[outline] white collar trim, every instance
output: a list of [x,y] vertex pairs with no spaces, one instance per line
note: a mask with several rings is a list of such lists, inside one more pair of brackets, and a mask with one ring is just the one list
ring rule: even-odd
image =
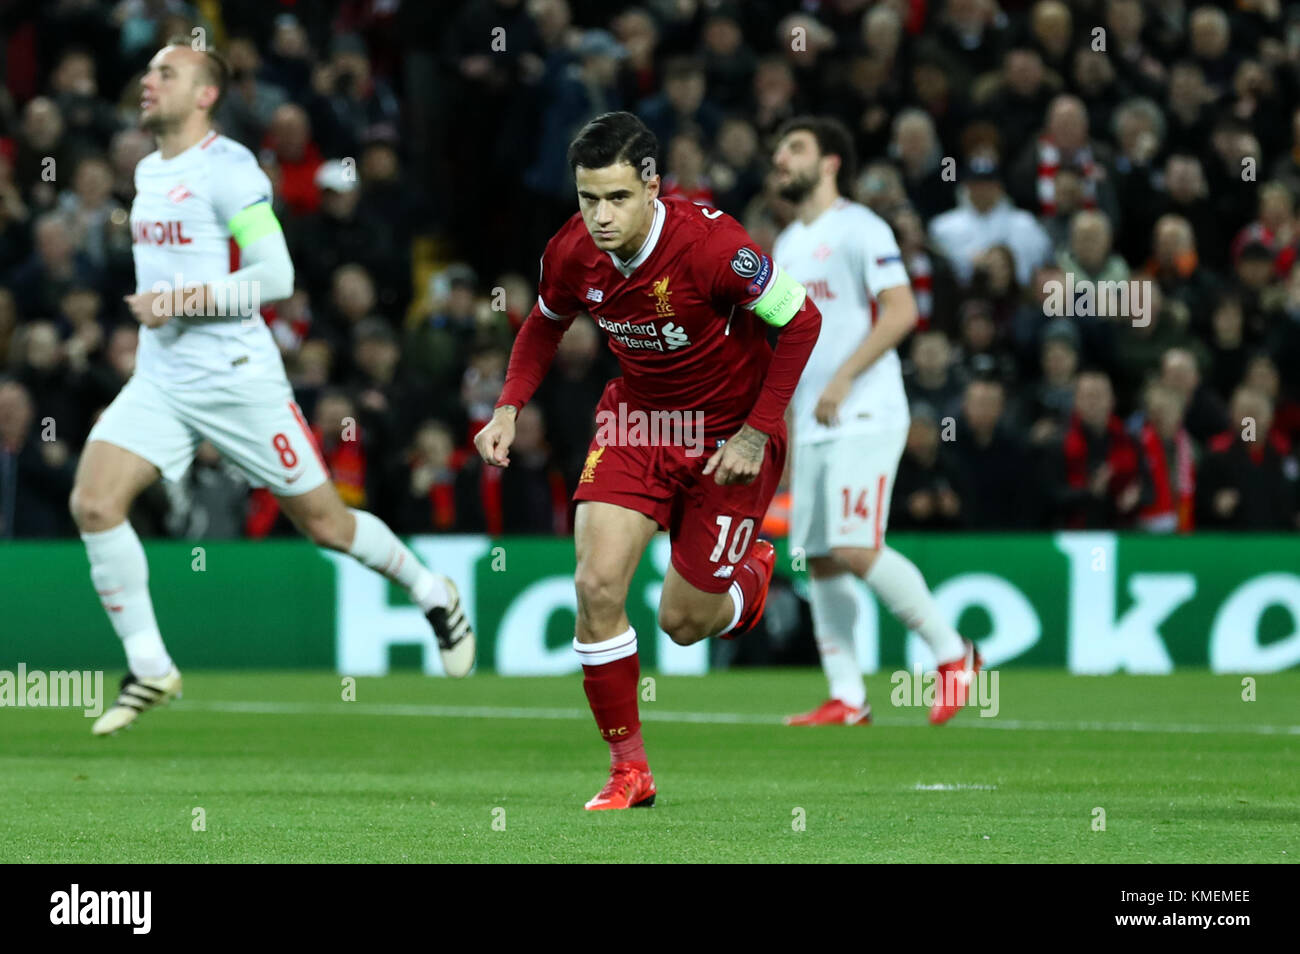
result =
[[615,268],[626,278],[630,276],[635,269],[650,257],[656,246],[661,233],[666,215],[666,211],[659,198],[653,200],[655,213],[651,228],[645,240],[635,256],[626,263],[619,259],[614,252],[606,250]]

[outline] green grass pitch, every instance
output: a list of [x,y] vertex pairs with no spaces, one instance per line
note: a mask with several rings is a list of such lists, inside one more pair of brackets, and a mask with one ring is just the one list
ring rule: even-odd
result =
[[1072,677],[1058,672],[1008,670],[1001,673],[999,715],[983,719],[971,708],[943,728],[928,727],[923,709],[891,707],[887,673],[867,679],[878,722],[872,727],[788,729],[778,719],[822,700],[825,684],[815,670],[767,671],[656,678],[653,701],[642,703],[646,739],[660,794],[654,809],[587,814],[581,804],[603,784],[608,756],[586,709],[579,676],[533,679],[476,676],[459,683],[407,673],[356,681],[356,702],[343,702],[340,676],[324,673],[186,673],[185,698],[115,737],[95,740],[80,710],[0,708],[0,862],[1018,862],[1296,862],[1300,855],[1300,671],[1258,677],[1255,701],[1242,701],[1242,678],[1187,671],[1165,677]]

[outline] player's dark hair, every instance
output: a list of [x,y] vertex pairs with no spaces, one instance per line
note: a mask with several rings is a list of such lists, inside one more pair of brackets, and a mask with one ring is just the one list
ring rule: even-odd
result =
[[[214,115],[224,99],[231,75],[231,70],[224,56],[213,48],[207,47],[196,52],[202,52],[206,84],[217,86],[218,94],[209,110],[209,116]],[[178,35],[168,39],[166,46],[184,46],[195,49],[189,37]]]
[[594,118],[583,127],[569,146],[567,157],[572,172],[579,166],[590,169],[598,169],[625,162],[632,166],[642,180],[658,174],[659,158],[659,145],[656,137],[640,118],[629,112],[622,111],[605,113]]
[[857,163],[853,137],[845,125],[834,117],[812,116],[799,116],[787,120],[779,127],[774,141],[779,143],[785,136],[798,131],[807,131],[814,137],[821,155],[837,155],[840,159],[840,168],[836,178],[837,191],[844,196],[852,195]]

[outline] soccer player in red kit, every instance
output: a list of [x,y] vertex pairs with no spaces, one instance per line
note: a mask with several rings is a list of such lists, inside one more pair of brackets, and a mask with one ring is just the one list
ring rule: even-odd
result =
[[[575,522],[577,621],[574,647],[583,663],[584,686],[595,721],[612,754],[609,782],[585,807],[594,810],[650,806],[656,795],[639,725],[637,636],[624,610],[630,580],[653,533],[667,528],[673,549],[658,612],[659,625],[677,644],[688,645],[712,636],[734,637],[752,628],[762,613],[776,555],[770,542],[754,538],[783,471],[786,452],[785,410],[820,331],[820,314],[802,286],[779,270],[734,218],[680,198],[658,198],[657,139],[634,114],[618,111],[596,117],[581,130],[567,152],[577,185],[579,210],[548,243],[542,256],[539,295],[513,346],[505,384],[492,420],[475,437],[477,449],[488,464],[507,467],[517,411],[535,393],[573,316],[586,310],[605,332],[623,373],[608,384],[597,409],[598,430],[579,481]],[[635,425],[655,416],[684,423],[667,441],[646,438],[657,431]],[[687,440],[686,428],[699,421],[700,441]],[[775,350],[767,343],[770,328],[780,329]],[[634,422],[611,438],[612,422]]]

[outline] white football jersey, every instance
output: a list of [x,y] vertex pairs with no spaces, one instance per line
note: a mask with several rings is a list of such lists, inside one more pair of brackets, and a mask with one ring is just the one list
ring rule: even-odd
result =
[[[157,150],[138,162],[134,176],[136,191],[130,214],[137,293],[155,291],[161,286],[205,284],[222,280],[238,267],[238,250],[226,223],[247,206],[272,199],[271,183],[248,148],[213,131],[189,149],[167,160]],[[224,387],[244,381],[285,374],[278,350],[259,311],[246,318],[175,317],[156,330],[141,326],[135,373],[170,388]]]
[[892,348],[858,377],[838,413],[839,426],[827,427],[817,422],[813,413],[820,396],[841,364],[861,343],[872,327],[873,300],[883,289],[910,284],[894,235],[887,223],[864,205],[840,197],[808,226],[796,219],[778,235],[773,252],[774,262],[804,286],[822,314],[820,335],[792,398],[795,442],[801,443],[831,439],[899,424],[908,420],[908,407],[898,356]]

